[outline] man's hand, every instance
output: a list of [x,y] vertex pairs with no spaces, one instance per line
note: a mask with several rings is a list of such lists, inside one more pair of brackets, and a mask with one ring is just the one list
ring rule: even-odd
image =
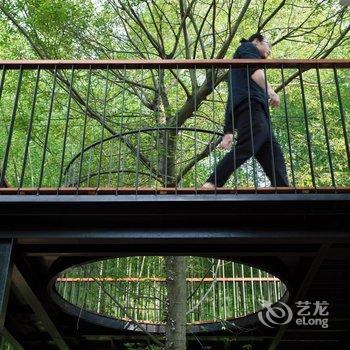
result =
[[222,140],[219,145],[219,148],[225,150],[229,150],[231,148],[233,140],[233,135],[232,133],[228,133],[223,136]]
[[278,107],[280,104],[280,99],[278,95],[271,89],[271,91],[269,91],[269,101],[271,106],[274,107]]

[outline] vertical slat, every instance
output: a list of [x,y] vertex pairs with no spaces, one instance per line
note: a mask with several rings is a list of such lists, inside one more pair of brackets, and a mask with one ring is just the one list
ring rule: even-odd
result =
[[244,266],[245,265],[241,264],[242,283],[243,297],[243,309],[244,315],[247,314],[247,304],[246,299],[247,301],[246,292],[246,288],[245,277]]
[[72,66],[71,69],[70,85],[69,86],[68,99],[65,124],[64,135],[62,150],[62,155],[60,169],[60,173],[59,177],[58,188],[60,188],[62,184],[62,180],[64,163],[66,147],[67,140],[68,130],[70,115],[70,110],[72,94],[74,78],[74,72],[75,74],[74,66]]
[[97,188],[101,187],[100,186],[100,179],[102,162],[102,158],[103,154],[102,154],[104,142],[103,143],[104,135],[105,127],[104,127],[106,116],[106,111],[107,99],[108,91],[109,71],[109,67],[107,64],[106,73],[106,82],[104,92],[104,102],[102,119],[101,128],[101,141],[99,150],[98,167]]
[[124,64],[123,71],[122,97],[121,114],[120,121],[119,134],[120,136],[119,141],[118,160],[117,164],[118,168],[117,182],[116,195],[118,195],[118,191],[120,186],[120,179],[122,175],[121,171],[122,171],[121,163],[122,161],[122,154],[121,150],[122,148],[123,142],[122,138],[124,117],[125,109],[125,99],[126,71],[126,67]]
[[[4,87],[4,83],[6,74],[6,69],[4,65],[3,65],[1,69],[2,73],[1,72],[0,89],[0,100],[1,102],[3,87]],[[2,169],[0,169],[0,187],[2,187],[7,184],[5,182],[5,177],[2,176]]]
[[39,65],[37,68],[37,72],[34,90],[33,92],[31,108],[29,126],[28,124],[27,136],[24,154],[22,166],[22,170],[19,185],[20,189],[23,185],[26,167],[28,156],[29,147],[33,125],[35,109],[37,96],[38,88],[40,78],[40,74],[41,70]]
[[[212,74],[211,78],[212,82],[212,121],[213,127],[212,125],[213,130],[214,132],[216,128],[215,125],[215,92],[214,81],[215,77],[214,72],[214,67],[212,64],[211,70]],[[216,195],[217,191],[217,185],[216,187],[217,181],[217,173],[216,169],[217,165],[217,155],[215,151],[215,138],[213,138],[213,143],[214,147],[213,151],[214,159],[214,176],[215,192]],[[209,151],[209,154],[213,153],[212,152],[211,148]],[[210,167],[211,169],[211,165],[210,163]],[[211,157],[208,158],[211,159]]]
[[254,141],[254,137],[252,113],[251,102],[250,82],[249,65],[247,65],[246,68],[246,75],[248,91],[249,114],[250,130],[250,134],[252,151],[252,155],[253,173],[253,177],[255,193],[257,193],[257,188],[256,169],[255,150]]
[[233,299],[234,317],[237,317],[237,310],[238,300],[236,290],[236,284],[235,280],[236,276],[235,262],[233,262],[232,265],[232,276],[234,279],[232,283],[233,283]]
[[254,268],[250,267],[251,286],[252,292],[251,296],[252,304],[252,311],[254,312],[256,311],[256,307],[255,302],[256,302],[255,295],[255,282],[253,280],[253,269]]
[[3,90],[5,79],[6,73],[6,69],[4,65],[3,65],[1,69],[2,73],[1,72],[0,88],[0,101],[1,99]]
[[[179,149],[180,147],[179,154],[179,165],[180,163],[179,170],[178,170],[180,175],[179,180],[180,187],[184,186],[183,185],[183,174],[182,176],[183,168],[183,139],[185,135],[185,134],[184,130],[181,130],[180,143]],[[179,82],[177,83],[176,96],[176,111],[177,119],[178,121],[179,101],[179,90],[178,85],[179,87]],[[179,69],[177,65],[177,77],[179,77]]]
[[[6,172],[7,170],[8,160],[11,148],[12,139],[14,128],[15,121],[17,113],[19,99],[22,82],[23,72],[23,68],[21,64],[20,68],[14,100],[13,109],[10,123],[8,132],[8,136],[4,155],[2,167],[0,175],[0,187],[2,187],[5,182]],[[3,78],[4,78],[5,75],[3,70]],[[2,85],[3,83],[3,79],[2,80]],[[2,91],[2,86],[1,89]]]
[[38,190],[42,185],[42,183],[44,175],[45,164],[47,148],[50,129],[51,120],[53,107],[54,103],[55,92],[57,79],[57,65],[55,65],[54,72],[54,76],[53,85],[51,93],[50,103],[47,122],[45,134],[45,139],[43,148],[43,152],[40,170],[39,180],[38,185]]
[[[2,73],[1,72],[0,89],[0,100],[1,102],[2,95],[4,84],[6,73],[6,69],[4,65],[3,65],[1,69]],[[5,177],[2,176],[2,169],[0,169],[0,187],[2,187],[7,184],[5,182]]]
[[262,276],[260,268],[259,271],[259,289],[260,301],[261,303],[264,299],[263,287],[262,280]]
[[107,187],[110,187],[111,185],[112,166],[113,154],[113,141],[112,139],[109,143],[109,155],[108,172],[108,180]]
[[[213,314],[213,319],[215,320],[217,316],[216,309],[216,295],[215,291],[216,287],[214,284],[214,287],[212,289],[212,296]],[[214,259],[211,259],[212,267],[212,275],[214,279],[216,276],[216,274],[214,264]]]
[[267,295],[269,303],[272,303],[272,300],[270,288],[270,281],[268,280],[270,276],[269,275],[266,271],[265,276],[267,279],[266,286],[267,284]]
[[288,112],[287,99],[285,85],[284,68],[282,64],[281,67],[282,83],[283,89],[283,93],[284,107],[286,124],[287,134],[288,146],[289,154],[291,169],[293,188],[296,189],[295,177],[294,168],[293,158],[292,154],[291,137],[290,125]]
[[324,105],[323,95],[322,91],[320,74],[318,66],[316,70],[317,74],[317,78],[318,88],[320,100],[321,109],[322,117],[323,124],[326,142],[327,149],[328,163],[331,177],[332,185],[335,189],[336,187],[334,172],[332,160],[331,150],[330,146],[328,128],[326,119],[326,115]]
[[278,300],[278,296],[277,289],[276,281],[275,278],[273,282],[274,288],[274,298],[273,302],[277,301]]
[[273,171],[272,175],[273,175],[272,183],[271,186],[275,187],[276,191],[277,189],[276,169],[276,167],[274,154],[272,138],[273,133],[271,117],[269,106],[268,94],[268,90],[267,73],[266,64],[264,67],[265,84],[266,104],[267,111],[268,117],[270,143],[271,147],[271,163]]
[[[145,310],[146,319],[149,320],[150,320],[150,316],[153,320],[153,316],[151,316],[151,310],[152,305],[151,300],[153,300],[153,304],[155,303],[155,299],[153,299],[145,298],[145,304],[146,312]],[[148,261],[147,266],[147,277],[149,280],[150,276],[150,269],[151,265],[150,261]],[[146,284],[147,288],[147,291],[148,295],[151,295],[151,284],[149,283]]]
[[[135,181],[136,195],[138,194],[140,170],[140,126],[137,134],[137,138],[136,157],[136,162],[135,177]],[[140,111],[139,115],[141,119],[142,113],[142,92],[143,94],[142,87],[141,86],[140,101]],[[141,85],[143,84],[144,76],[144,70],[142,65],[141,72]],[[166,166],[165,164],[165,168],[166,170]]]
[[[178,112],[179,92],[179,84],[178,79],[176,83],[175,102],[175,111],[176,109],[175,116],[176,120],[175,129],[175,134],[176,140],[180,139],[181,141],[181,136],[179,133],[179,127],[178,122],[179,124],[178,116]],[[175,195],[179,194],[178,193],[178,189],[179,183],[177,175],[176,177],[177,172],[177,170],[181,177],[181,173],[182,166],[181,162],[179,167],[176,166],[176,165],[178,161],[177,156],[178,155],[177,148],[178,142],[176,142],[176,146],[174,151],[175,153],[175,157],[174,155],[175,161],[174,167],[175,181]],[[176,77],[178,77],[179,71],[178,64],[176,67]]]
[[345,117],[345,116],[342,99],[340,90],[339,83],[338,75],[336,67],[333,67],[335,83],[336,83],[336,87],[338,102],[339,109],[341,120],[343,132],[343,134],[345,146],[347,156],[348,164],[348,168],[350,171],[350,154],[348,136],[346,128]]
[[225,275],[226,277],[225,270],[225,262],[226,261],[222,260],[222,272],[223,282],[222,281],[223,288],[223,301],[224,317],[225,321],[227,318],[227,301],[226,292],[226,288]]
[[[230,88],[229,94],[231,94],[231,100],[230,98],[231,106],[231,110],[232,126],[233,138],[233,142],[234,162],[234,169],[236,169],[236,161],[237,163],[236,153],[235,128],[235,118],[233,104],[233,94],[232,69],[232,65],[230,65],[229,72],[229,90]],[[235,193],[237,194],[238,181],[237,172],[238,171],[234,171],[234,185]]]
[[[197,179],[198,174],[197,163],[198,163],[196,159],[198,154],[197,143],[197,95],[197,84],[195,84],[194,89],[194,95],[193,93],[194,99],[194,129],[195,127],[194,138],[195,143],[194,146],[194,153],[195,151],[194,157],[195,161],[194,168],[194,178],[195,194],[197,194],[198,186],[198,177]],[[197,73],[196,66],[194,66],[194,70],[195,80],[196,82],[197,77]]]
[[[161,176],[162,174],[162,168],[161,166],[162,158],[160,154],[160,149],[161,145],[160,138],[160,124],[159,111],[158,111],[156,123],[157,124],[156,137],[156,161],[157,167],[156,165],[157,173]],[[160,65],[158,65],[158,98],[159,100],[161,95],[160,86]],[[158,194],[158,181],[156,181],[156,194]],[[163,182],[163,177],[162,180]]]
[[89,151],[89,157],[88,166],[87,175],[86,177],[82,179],[82,182],[86,181],[86,186],[89,187],[90,187],[90,179],[92,176],[91,172],[91,168],[93,160],[93,154],[94,148],[90,148]]
[[92,68],[90,64],[88,74],[88,82],[86,99],[85,106],[84,121],[82,137],[82,145],[80,158],[79,167],[79,172],[77,184],[77,190],[79,189],[81,180],[82,170],[84,157],[85,149],[86,134],[87,122],[89,106],[90,92],[91,86],[91,82]]
[[[167,129],[168,125],[168,123],[165,115],[165,120],[164,127],[165,125],[164,133],[164,137],[163,144],[165,145],[165,149],[164,151],[165,155],[164,159],[165,181],[165,187],[168,187],[168,180],[170,180],[169,170],[168,157],[168,146],[170,138],[169,137],[170,130]],[[162,72],[162,81],[164,78],[164,69],[160,72]],[[162,100],[161,96],[160,99],[161,103],[163,103]]]
[[315,178],[312,153],[311,142],[311,135],[310,133],[308,120],[307,107],[306,101],[305,92],[302,74],[301,70],[301,66],[299,66],[298,70],[299,72],[300,84],[302,96],[303,110],[306,132],[306,137],[308,149],[308,152],[309,162],[312,180],[312,184],[315,189],[316,189],[316,185]]

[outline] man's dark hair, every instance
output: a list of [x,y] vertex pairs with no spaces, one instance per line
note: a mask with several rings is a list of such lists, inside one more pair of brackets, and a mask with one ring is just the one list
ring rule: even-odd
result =
[[262,34],[258,33],[256,33],[252,35],[247,39],[242,38],[240,42],[242,43],[245,42],[251,42],[255,40],[256,39],[258,39],[258,41],[262,42],[265,38]]

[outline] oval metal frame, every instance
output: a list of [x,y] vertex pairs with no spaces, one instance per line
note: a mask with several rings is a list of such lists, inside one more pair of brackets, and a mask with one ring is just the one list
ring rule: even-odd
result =
[[[74,305],[59,295],[55,287],[55,282],[58,276],[63,270],[54,275],[48,284],[48,292],[51,298],[63,311],[72,316],[80,318],[87,322],[101,326],[123,331],[132,331],[143,332],[136,324],[131,321],[127,321],[95,313]],[[235,318],[230,318],[225,320],[225,329],[230,330],[239,330],[246,329],[250,327],[257,327],[262,325],[258,317],[258,313],[267,311],[266,307],[253,313],[249,313],[243,316]],[[280,279],[282,283],[286,286],[286,290],[282,297],[276,302],[272,304],[272,307],[277,307],[283,303],[288,303],[290,292],[290,283],[278,276],[275,272],[270,269],[266,269],[262,266],[258,266],[254,264],[250,264],[246,261],[240,263],[239,259],[230,260],[226,258],[224,260],[233,261],[239,263],[265,271]],[[210,333],[223,331],[223,321],[220,322],[211,322],[187,325],[188,333]],[[148,332],[158,334],[165,333],[165,325],[148,322],[139,322]],[[118,257],[114,256],[103,259],[92,259],[79,264],[72,265],[71,267],[83,265],[113,258],[117,259]],[[214,255],[209,257],[217,259]],[[129,257],[135,256],[131,254]],[[125,259],[127,256],[123,256]]]

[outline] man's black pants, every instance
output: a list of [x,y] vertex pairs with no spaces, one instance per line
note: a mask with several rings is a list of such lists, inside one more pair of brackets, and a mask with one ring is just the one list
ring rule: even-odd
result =
[[261,103],[251,100],[251,117],[249,110],[249,105],[247,101],[237,107],[235,113],[235,129],[237,129],[238,135],[237,144],[221,159],[216,168],[207,181],[214,184],[218,187],[222,187],[234,171],[251,157],[254,156],[260,164],[271,182],[271,186],[287,187],[289,186],[285,162],[281,148],[272,132],[267,114]]

